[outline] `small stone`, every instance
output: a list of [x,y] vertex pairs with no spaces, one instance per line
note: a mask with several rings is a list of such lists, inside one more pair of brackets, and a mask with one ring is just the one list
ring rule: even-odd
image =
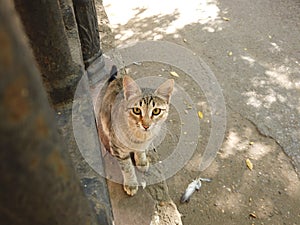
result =
[[146,181],[141,181],[141,185],[144,190],[146,187]]
[[165,206],[167,204],[165,202],[161,201],[160,203],[159,201],[159,206]]

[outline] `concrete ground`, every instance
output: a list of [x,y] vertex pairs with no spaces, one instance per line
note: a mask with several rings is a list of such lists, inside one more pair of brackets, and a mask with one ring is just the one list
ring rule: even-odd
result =
[[[209,167],[203,171],[199,171],[196,166],[209,138],[211,114],[204,92],[185,85],[194,102],[198,99],[197,110],[204,113],[200,121],[201,137],[194,155],[185,167],[164,182],[158,185],[163,191],[159,198],[153,192],[158,193],[159,187],[141,189],[135,197],[129,197],[124,194],[120,184],[109,182],[110,192],[116,225],[147,224],[185,224],[189,225],[208,224],[300,224],[300,118],[300,2],[296,0],[262,1],[211,0],[171,1],[129,1],[103,0],[104,12],[101,8],[101,1],[96,1],[100,24],[99,28],[102,35],[102,47],[106,53],[114,48],[146,40],[169,41],[190,50],[204,61],[216,77],[224,95],[227,113],[226,118],[227,126],[223,143],[215,159]],[[189,82],[185,73],[179,69],[156,62],[143,62],[139,64],[127,66],[127,72],[137,79],[142,74],[175,78],[176,83],[183,86],[185,82]],[[213,178],[212,183],[203,183],[201,190],[193,195],[189,203],[179,204],[180,197],[189,183],[198,176]],[[176,141],[177,134],[173,134],[162,146],[167,148],[172,141]],[[248,169],[245,159],[252,161],[253,169]],[[176,119],[176,115],[171,114],[169,124]],[[175,71],[180,77],[174,77],[169,73]],[[154,157],[168,157],[163,152]],[[175,123],[174,130],[181,125]],[[178,221],[178,210],[182,216]]]

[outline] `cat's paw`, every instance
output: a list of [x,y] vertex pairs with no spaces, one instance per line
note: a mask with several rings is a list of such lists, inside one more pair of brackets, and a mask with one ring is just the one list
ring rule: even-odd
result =
[[136,194],[138,190],[138,185],[128,185],[124,184],[123,187],[123,188],[127,195],[128,194],[130,196],[132,196]]
[[146,161],[142,163],[138,163],[136,166],[139,171],[144,172],[148,172],[149,168],[149,162],[147,159]]

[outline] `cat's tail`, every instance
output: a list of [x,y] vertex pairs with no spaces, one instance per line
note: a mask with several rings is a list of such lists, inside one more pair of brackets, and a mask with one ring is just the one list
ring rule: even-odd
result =
[[108,79],[108,83],[109,83],[116,79],[118,74],[118,71],[116,66],[114,65],[113,65],[110,72],[110,78]]

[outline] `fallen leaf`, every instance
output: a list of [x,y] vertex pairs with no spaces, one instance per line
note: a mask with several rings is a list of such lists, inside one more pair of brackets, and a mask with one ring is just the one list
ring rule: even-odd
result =
[[249,160],[251,159],[246,159],[246,161],[245,161],[248,168],[251,170],[253,169],[253,165],[251,161]]
[[200,111],[198,111],[198,116],[201,120],[203,117],[203,113]]
[[179,77],[179,76],[175,71],[171,71],[170,73],[172,76]]
[[226,17],[222,17],[223,20],[226,21],[230,21],[230,19]]

